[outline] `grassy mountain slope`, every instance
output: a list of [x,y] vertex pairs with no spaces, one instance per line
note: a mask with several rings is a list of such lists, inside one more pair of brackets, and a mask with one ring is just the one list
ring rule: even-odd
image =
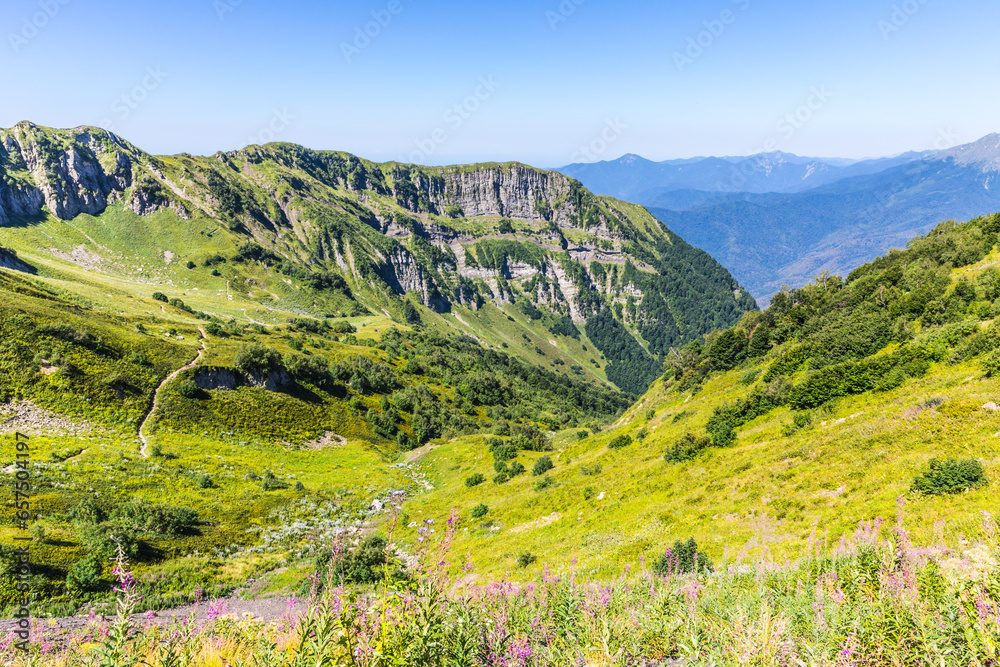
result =
[[[494,576],[512,567],[524,552],[538,556],[536,565],[564,569],[576,558],[578,571],[605,577],[654,558],[675,541],[694,537],[715,561],[796,556],[814,539],[834,545],[865,521],[895,517],[902,496],[908,524],[925,544],[934,541],[939,530],[954,537],[978,533],[982,511],[996,512],[996,472],[1000,454],[1000,416],[983,405],[997,400],[1000,339],[996,240],[1000,215],[961,224],[942,224],[926,237],[854,271],[846,280],[834,276],[777,296],[768,311],[746,315],[740,325],[687,348],[669,360],[668,371],[614,426],[597,433],[571,429],[555,436],[549,453],[523,452],[516,457],[528,471],[505,482],[466,487],[463,480],[477,472],[492,478],[494,460],[487,437],[458,439],[425,454],[420,464],[438,489],[413,499],[406,507],[409,516],[441,518],[456,507],[471,527],[456,538],[454,549],[470,553],[479,571]],[[910,488],[933,458],[979,459],[991,484],[962,494],[925,497]],[[555,468],[539,477],[530,474],[537,459],[550,456]],[[470,511],[482,502],[490,511],[472,521]]]
[[[114,135],[98,129],[53,130],[24,123],[0,133],[0,220],[5,242],[32,266],[62,260],[115,275],[180,288],[190,299],[226,297],[262,321],[273,304],[298,313],[379,313],[400,323],[419,319],[439,330],[458,328],[493,346],[506,346],[533,363],[558,366],[638,394],[649,385],[668,350],[717,327],[731,325],[756,304],[715,261],[667,230],[642,207],[591,194],[574,180],[514,163],[437,168],[371,163],[344,153],[310,151],[290,144],[272,144],[209,157],[149,155]],[[210,268],[210,276],[184,269],[188,262]],[[517,324],[497,328],[498,316]]]
[[[755,305],[719,265],[669,232],[641,207],[591,195],[570,179],[515,164],[434,169],[369,163],[347,155],[278,144],[207,158],[150,156],[115,135],[89,128],[58,132],[24,123],[0,135],[0,428],[6,440],[16,431],[30,436],[32,511],[20,522],[0,529],[4,544],[30,533],[37,611],[65,612],[108,593],[111,573],[104,564],[112,536],[124,542],[155,606],[189,596],[197,587],[220,593],[253,577],[261,590],[298,590],[317,552],[336,533],[358,534],[373,500],[394,489],[423,490],[429,483],[407,458],[455,438],[500,430],[534,437],[566,427],[597,426],[621,415],[634,398],[612,384],[639,392],[654,379],[668,348],[738,318]],[[0,576],[0,604],[15,601],[14,579]]]

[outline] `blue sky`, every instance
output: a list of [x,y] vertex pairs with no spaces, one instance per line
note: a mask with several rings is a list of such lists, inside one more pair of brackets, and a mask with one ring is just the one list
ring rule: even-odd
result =
[[746,155],[770,148],[812,156],[864,157],[964,143],[1000,129],[1000,39],[1000,3],[984,0],[842,0],[834,4],[783,0],[638,1],[571,0],[483,2],[414,0],[288,1],[242,0],[5,0],[0,13],[0,127],[26,119],[48,126],[105,125],[150,152],[207,154],[273,139],[324,149],[345,150],[375,160],[405,160],[432,164],[513,159],[547,167],[637,153],[655,160],[703,155]]

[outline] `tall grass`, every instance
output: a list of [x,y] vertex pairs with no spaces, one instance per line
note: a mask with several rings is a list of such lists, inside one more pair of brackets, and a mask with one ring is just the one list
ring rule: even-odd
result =
[[[269,623],[217,613],[198,626],[186,620],[165,628],[143,627],[141,621],[122,628],[123,611],[111,624],[94,623],[83,632],[56,640],[40,627],[29,655],[14,655],[9,637],[0,645],[11,664],[41,666],[106,665],[110,654],[118,664],[297,667],[331,665],[375,667],[394,665],[465,666],[655,665],[678,659],[684,665],[781,665],[852,666],[955,665],[987,667],[1000,664],[1000,576],[997,525],[989,514],[983,517],[983,538],[976,543],[913,545],[902,522],[902,503],[896,525],[886,529],[880,521],[860,525],[854,535],[833,548],[813,544],[796,563],[729,563],[714,573],[655,574],[640,561],[635,572],[609,582],[581,582],[573,572],[557,577],[547,570],[533,582],[498,581],[479,586],[467,566],[448,565],[450,544],[459,522],[454,514],[440,540],[421,543],[420,565],[410,580],[389,579],[374,588],[354,589],[336,585],[333,567],[324,587],[315,581],[307,613],[296,619],[289,617]],[[137,594],[123,563],[118,563],[123,610]]]

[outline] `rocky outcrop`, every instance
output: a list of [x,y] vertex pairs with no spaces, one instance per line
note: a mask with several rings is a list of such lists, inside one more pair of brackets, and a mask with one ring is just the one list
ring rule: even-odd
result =
[[193,376],[193,380],[198,387],[205,390],[234,390],[239,386],[241,378],[238,373],[229,368],[221,367],[211,367],[204,366],[198,367]]
[[206,390],[221,390],[225,391],[234,390],[242,385],[260,388],[270,391],[279,391],[287,388],[294,384],[294,379],[286,369],[265,372],[261,371],[252,371],[245,374],[227,367],[213,367],[201,366],[194,372],[192,379],[199,388]]
[[266,372],[256,371],[249,372],[245,375],[246,383],[253,387],[262,388],[268,391],[276,392],[289,387],[294,384],[294,380],[289,372],[283,369]]
[[444,172],[445,187],[442,193],[431,193],[431,200],[439,209],[444,210],[450,206],[458,206],[465,217],[496,216],[524,219],[553,220],[560,224],[569,224],[570,215],[577,213],[571,206],[554,208],[557,202],[570,193],[570,179],[554,172],[544,172],[519,164],[472,169],[461,169]]
[[[137,172],[143,172],[147,156],[109,132],[92,128],[79,128],[68,133],[55,134],[27,122],[21,122],[9,131],[0,131],[0,143],[3,179],[0,183],[0,225],[9,224],[11,217],[30,217],[38,215],[44,207],[58,219],[69,220],[82,213],[94,215],[101,213],[110,203],[123,198],[136,181]],[[137,190],[129,194],[125,206],[141,215],[147,215],[164,207],[174,207],[178,214],[187,212],[182,205],[174,203],[167,195],[154,196],[158,189]]]
[[28,273],[35,273],[34,268],[19,259],[14,251],[3,248],[0,248],[0,268],[8,269]]

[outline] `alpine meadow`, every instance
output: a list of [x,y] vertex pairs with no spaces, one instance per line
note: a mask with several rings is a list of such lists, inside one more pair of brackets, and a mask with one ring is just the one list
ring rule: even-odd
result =
[[14,0],[1,12],[4,101],[0,126],[0,664],[19,667],[1000,667],[1000,137],[995,128],[998,8],[965,0],[798,5],[727,0],[714,3],[444,3],[191,0],[156,4]]

